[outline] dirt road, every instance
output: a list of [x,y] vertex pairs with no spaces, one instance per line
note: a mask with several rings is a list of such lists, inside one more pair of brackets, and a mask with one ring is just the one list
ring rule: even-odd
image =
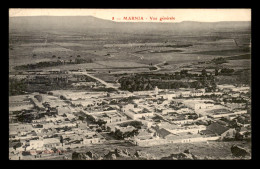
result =
[[120,91],[117,86],[114,86],[113,84],[105,82],[105,81],[92,75],[85,71],[86,72],[71,72],[69,73],[75,74],[79,74],[89,76],[89,77],[98,81],[104,85],[108,88],[112,88],[116,90],[116,91]]

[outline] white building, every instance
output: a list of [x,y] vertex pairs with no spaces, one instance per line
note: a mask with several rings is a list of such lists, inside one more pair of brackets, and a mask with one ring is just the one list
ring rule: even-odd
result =
[[84,138],[82,143],[85,144],[96,144],[100,143],[100,138],[88,137],[90,138]]
[[[214,104],[213,103],[209,103],[211,101],[207,100],[187,100],[183,102],[186,106],[194,110],[195,112],[201,109],[209,109],[214,107]],[[208,103],[206,103],[207,101]]]
[[200,131],[205,130],[206,130],[206,126],[202,125],[195,125],[191,126],[185,126],[170,130],[167,130],[170,132],[174,134],[181,133],[186,133],[184,132],[189,133],[187,132],[194,134],[198,134]]
[[142,109],[136,108],[132,109],[123,111],[125,112],[123,113],[129,117],[134,120],[139,119],[145,117],[153,117],[154,115],[154,113],[152,112],[143,112]]
[[156,86],[154,90],[155,94],[158,95],[159,90],[157,86]]
[[43,140],[30,140],[30,146],[26,148],[30,150],[33,149],[42,149],[44,144]]

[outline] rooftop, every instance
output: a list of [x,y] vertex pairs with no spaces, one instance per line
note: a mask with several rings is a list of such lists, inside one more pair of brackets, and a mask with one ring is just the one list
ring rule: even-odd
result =
[[223,133],[229,129],[229,128],[226,127],[221,125],[222,124],[220,124],[216,122],[214,123],[213,123],[208,126],[207,125],[207,130],[208,130],[219,135],[223,134]]
[[44,144],[53,144],[60,143],[60,140],[56,138],[48,138],[43,140]]

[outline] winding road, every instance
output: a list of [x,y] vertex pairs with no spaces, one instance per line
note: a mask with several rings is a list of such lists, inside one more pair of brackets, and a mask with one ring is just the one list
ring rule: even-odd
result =
[[158,66],[161,65],[162,65],[166,63],[166,61],[159,63],[154,65],[154,67],[158,68],[156,70],[152,70],[149,72],[153,72],[161,70],[162,69]]

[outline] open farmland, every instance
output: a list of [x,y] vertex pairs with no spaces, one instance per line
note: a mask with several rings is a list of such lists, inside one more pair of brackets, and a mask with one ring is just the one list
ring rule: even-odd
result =
[[[75,57],[79,55],[83,58],[90,58],[102,62],[107,62],[106,66],[119,67],[124,62],[132,63],[125,67],[133,67],[134,61],[137,65],[140,63],[146,65],[151,63],[156,64],[165,61],[172,63],[180,63],[197,61],[211,59],[214,57],[223,56],[231,56],[237,54],[242,54],[248,51],[247,46],[250,42],[250,34],[246,31],[238,31],[233,32],[222,30],[222,32],[216,31],[201,33],[200,36],[191,33],[193,32],[178,34],[170,34],[167,32],[155,32],[152,37],[149,33],[142,34],[137,32],[133,34],[134,33],[119,32],[115,33],[111,32],[102,32],[90,31],[84,32],[79,30],[75,31],[67,31],[65,28],[63,31],[45,30],[39,33],[35,31],[23,32],[23,37],[19,31],[10,32],[10,45],[9,49],[10,55],[10,66],[32,63],[34,63],[43,59],[52,59],[53,54],[62,59],[69,60],[71,56]],[[114,61],[114,65],[110,64]]]
[[251,60],[247,59],[249,60],[229,60],[228,63],[224,63],[223,65],[229,67],[237,69],[246,69],[251,67]]
[[107,67],[118,68],[116,67],[123,68],[125,67],[126,69],[127,67],[131,68],[134,67],[132,68],[137,67],[147,67],[147,65],[134,62],[135,61],[129,62],[128,62],[117,60],[119,61],[114,62],[116,61],[97,61],[96,63],[100,65],[103,65]]
[[[41,62],[55,62],[59,59],[69,62],[76,59],[79,54],[81,59],[91,59],[94,63],[68,64],[54,66],[62,70],[76,70],[78,69],[91,71],[100,78],[107,81],[114,81],[110,79],[118,79],[112,75],[114,74],[137,73],[148,72],[153,65],[159,64],[160,69],[155,70],[155,72],[170,73],[178,71],[188,65],[194,68],[193,64],[202,61],[209,61],[218,57],[234,57],[237,55],[248,53],[246,49],[246,44],[250,42],[248,38],[250,36],[244,32],[228,33],[226,38],[220,33],[211,32],[202,36],[192,35],[179,35],[165,36],[166,33],[156,34],[152,36],[137,34],[106,34],[93,32],[93,34],[79,32],[75,33],[63,31],[61,32],[49,31],[51,32],[45,32],[39,35],[33,32],[26,32],[24,36],[20,36],[18,32],[10,33],[11,43],[9,49],[10,54],[9,58],[10,71],[16,71],[12,68],[19,65],[33,64]],[[235,60],[228,60],[228,62],[220,66],[225,67],[231,67],[237,69],[249,68],[250,60],[245,60],[241,61]],[[204,67],[216,67],[205,63]],[[42,68],[38,68],[39,70],[50,69],[51,67]],[[166,61],[169,65],[163,65]],[[35,39],[38,39],[36,43]]]
[[32,52],[36,54],[43,53],[47,53],[51,52],[49,53],[62,52],[69,52],[72,50],[60,47],[41,47],[39,48],[34,48]]

